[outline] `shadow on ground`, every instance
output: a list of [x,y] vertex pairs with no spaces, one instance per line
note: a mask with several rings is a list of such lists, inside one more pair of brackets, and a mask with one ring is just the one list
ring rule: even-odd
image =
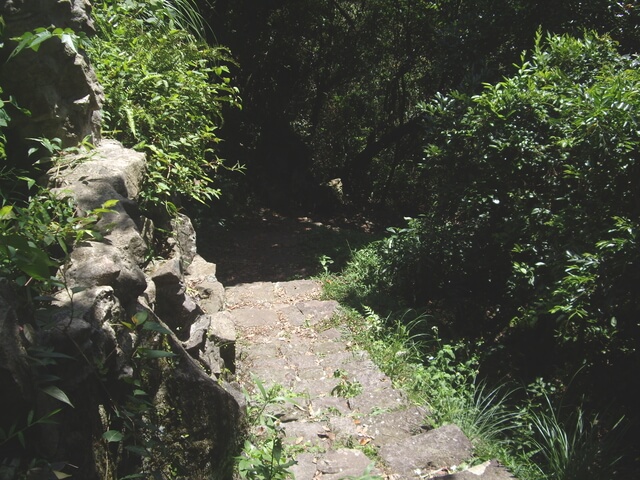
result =
[[323,273],[324,267],[321,258],[326,255],[325,265],[332,271],[336,271],[344,265],[352,251],[378,238],[373,223],[361,219],[293,217],[284,216],[269,210],[261,209],[254,215],[235,220],[224,226],[217,224],[207,224],[207,220],[201,220],[198,229],[198,251],[206,260],[217,264],[217,277],[226,286],[262,281],[273,282],[307,278]]

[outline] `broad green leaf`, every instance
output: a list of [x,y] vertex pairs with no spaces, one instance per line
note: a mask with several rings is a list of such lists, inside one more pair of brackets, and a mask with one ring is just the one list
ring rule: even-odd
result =
[[115,199],[110,199],[112,200],[108,200],[102,204],[102,207],[106,209],[112,208],[112,207],[116,206],[119,202],[119,200]]
[[143,457],[147,457],[151,454],[149,452],[146,448],[139,446],[133,445],[129,445],[125,447],[125,449],[131,452]]
[[69,405],[74,408],[74,406],[69,399],[65,392],[59,388],[59,387],[53,385],[42,388],[43,392],[60,401]]
[[77,54],[78,52],[76,45],[75,39],[73,35],[67,33],[63,33],[60,37],[61,42],[69,47],[73,52]]
[[124,439],[124,435],[119,431],[115,430],[109,430],[105,432],[104,432],[102,436],[102,438],[108,442],[119,442],[123,440]]
[[150,322],[146,322],[143,326],[143,330],[153,331],[164,334],[168,335],[172,332],[160,324],[156,322],[148,321]]
[[14,213],[13,212],[13,206],[11,205],[6,205],[1,208],[0,209],[0,220],[7,220],[16,218]]
[[143,348],[139,348],[138,351],[139,355],[146,358],[159,358],[172,357],[176,356],[174,353],[162,350],[149,349]]
[[132,323],[133,323],[138,326],[142,325],[147,321],[149,313],[145,310],[144,310],[137,312],[132,318]]
[[[4,101],[0,100],[0,127],[7,127],[10,120],[10,116],[4,108]],[[2,94],[2,90],[0,87],[0,94]]]
[[53,34],[47,30],[43,30],[35,35],[35,39],[32,40],[26,47],[38,52],[41,43],[53,37]]

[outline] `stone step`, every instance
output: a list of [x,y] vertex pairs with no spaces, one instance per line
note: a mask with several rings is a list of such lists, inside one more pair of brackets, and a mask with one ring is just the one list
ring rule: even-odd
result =
[[416,435],[404,438],[396,442],[390,442],[382,446],[379,451],[379,456],[393,472],[399,474],[401,479],[416,479],[423,478],[431,473],[457,466],[471,458],[473,448],[470,442],[459,427],[451,424]]
[[[279,418],[284,432],[284,443],[304,451],[296,457],[297,463],[291,469],[297,480],[333,480],[362,477],[392,480],[435,478],[501,480],[514,478],[494,461],[455,473],[456,467],[469,461],[473,455],[473,446],[457,426],[449,425],[430,430],[426,422],[427,410],[412,404],[402,392],[394,388],[390,379],[375,365],[366,352],[353,349],[352,343],[339,328],[323,322],[332,318],[339,310],[337,302],[318,299],[321,292],[319,282],[307,280],[275,283],[262,282],[235,286],[226,289],[227,314],[237,328],[238,378],[249,388],[252,376],[258,377],[266,388],[278,384],[299,395],[297,405],[271,406],[269,412]],[[378,466],[359,449],[352,446],[365,447],[377,453]]]

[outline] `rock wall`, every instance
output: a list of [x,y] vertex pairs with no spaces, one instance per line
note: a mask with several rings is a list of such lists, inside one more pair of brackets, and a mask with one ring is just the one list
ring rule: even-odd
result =
[[13,96],[21,107],[30,111],[28,115],[15,110],[11,112],[12,124],[7,134],[13,157],[24,158],[27,149],[35,145],[25,145],[23,139],[43,137],[51,139],[60,137],[63,147],[76,145],[86,137],[95,144],[100,138],[100,109],[103,99],[102,89],[87,59],[56,38],[50,39],[41,44],[38,51],[24,50],[5,64],[6,59],[17,43],[8,40],[40,27],[72,28],[75,32],[93,33],[93,25],[90,16],[90,3],[85,0],[5,0],[0,3],[0,12],[6,23],[4,35],[6,44],[4,49],[0,50],[0,82],[5,90],[5,94]]
[[[80,243],[70,254],[69,260],[59,273],[65,283],[48,310],[39,312],[40,321],[28,326],[29,334],[25,335],[25,321],[19,321],[6,288],[0,289],[0,377],[3,385],[0,404],[15,406],[14,416],[29,414],[21,405],[37,405],[35,419],[64,406],[62,401],[44,393],[37,377],[45,374],[61,379],[50,383],[65,393],[75,408],[65,407],[55,416],[56,424],[32,429],[27,443],[37,458],[63,461],[63,471],[81,479],[109,479],[143,471],[174,475],[170,478],[231,478],[229,459],[237,452],[245,406],[239,390],[225,383],[222,373],[235,370],[235,332],[232,321],[220,311],[224,303],[224,289],[215,276],[215,266],[197,255],[195,234],[188,217],[182,216],[167,221],[169,255],[156,260],[150,247],[157,239],[153,221],[141,215],[135,201],[144,172],[145,155],[125,149],[116,142],[106,140],[86,158],[78,158],[75,166],[50,177],[51,189],[59,195],[73,197],[81,212],[90,212],[110,199],[119,201],[95,226],[105,238]],[[56,352],[46,367],[35,366],[29,358],[35,351]],[[110,443],[102,437],[106,431],[121,432],[117,442]]]
[[[83,480],[110,480],[145,471],[163,478],[231,478],[231,459],[240,440],[245,404],[238,390],[224,381],[225,372],[234,371],[235,335],[233,324],[220,310],[224,302],[224,289],[215,276],[215,265],[206,262],[197,254],[195,233],[188,217],[155,219],[161,222],[161,236],[151,219],[142,215],[136,201],[145,170],[145,156],[124,148],[115,141],[100,141],[100,110],[103,92],[87,59],[56,38],[43,42],[37,52],[25,50],[5,63],[16,43],[8,40],[40,27],[72,28],[75,32],[94,33],[87,0],[0,0],[0,13],[6,24],[4,30],[5,49],[0,50],[0,81],[6,95],[12,95],[28,115],[13,109],[11,127],[7,132],[9,157],[14,164],[24,162],[29,147],[22,138],[60,138],[63,146],[75,146],[86,137],[99,147],[84,157],[66,158],[72,166],[62,171],[50,172],[49,187],[61,197],[72,197],[83,215],[114,199],[118,202],[95,225],[102,238],[78,243],[59,272],[63,285],[42,310],[29,311],[14,303],[16,287],[0,279],[0,427],[0,479],[12,479],[25,473],[29,479],[62,478],[55,470]],[[153,246],[163,242],[163,258],[156,258]]]

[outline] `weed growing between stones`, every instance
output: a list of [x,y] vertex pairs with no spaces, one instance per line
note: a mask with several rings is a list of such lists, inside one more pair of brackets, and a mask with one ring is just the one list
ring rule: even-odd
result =
[[348,400],[361,394],[363,389],[362,384],[356,380],[349,380],[347,371],[340,369],[336,369],[333,373],[334,378],[339,379],[339,383],[332,389],[331,394]]
[[281,385],[275,385],[267,389],[258,378],[254,376],[253,380],[257,391],[252,395],[245,391],[248,405],[248,437],[245,441],[242,454],[236,457],[236,470],[242,479],[255,480],[277,480],[290,478],[291,473],[288,469],[296,463],[285,450],[283,446],[284,432],[277,416],[273,411],[273,407],[290,403],[295,403],[293,394],[285,391]]

